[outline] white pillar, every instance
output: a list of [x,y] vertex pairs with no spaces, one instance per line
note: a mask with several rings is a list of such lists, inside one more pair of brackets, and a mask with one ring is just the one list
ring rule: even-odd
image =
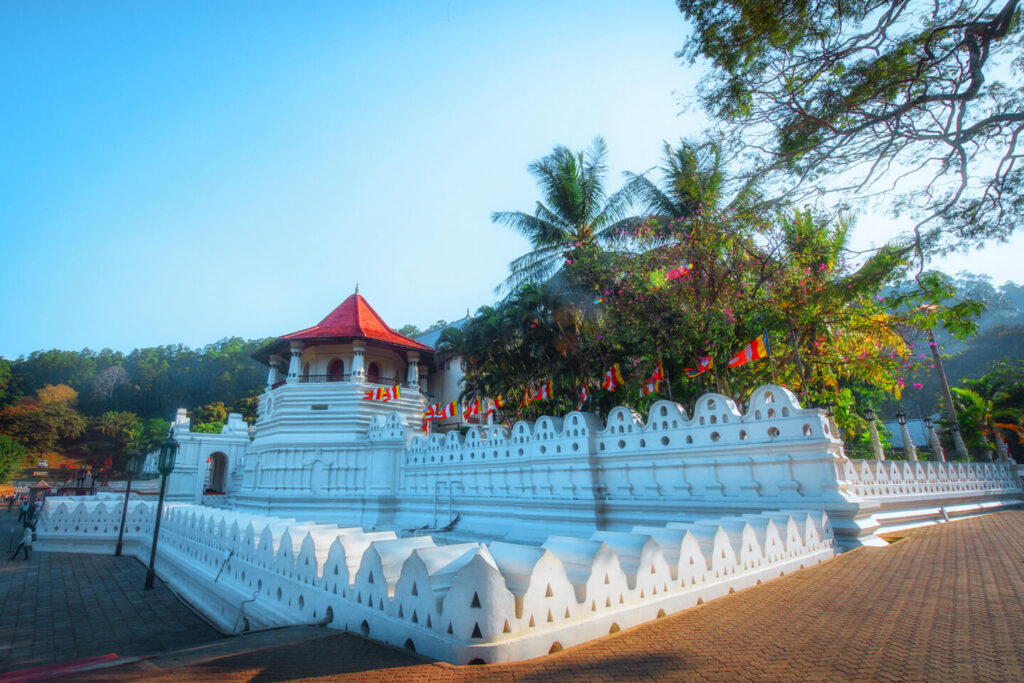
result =
[[994,432],[994,438],[996,445],[996,449],[1000,462],[1010,462],[1011,460],[1006,443],[997,429]]
[[872,452],[874,459],[881,461],[886,460],[880,441],[876,425],[874,420],[869,420],[868,422],[870,439]]
[[414,387],[418,386],[419,380],[419,373],[418,362],[420,354],[415,351],[409,351],[407,354],[407,360],[408,366],[407,370],[406,385],[410,387]]
[[301,354],[304,345],[300,342],[292,342],[290,346],[291,355],[288,370],[288,380],[297,381],[301,371]]
[[918,461],[916,450],[908,427],[905,423],[901,425],[901,433],[903,441],[903,446],[906,458],[909,461]]
[[270,356],[269,361],[270,368],[269,368],[267,384],[268,386],[272,386],[278,382],[280,378],[280,366],[282,362],[282,358],[278,355],[274,354]]
[[939,462],[945,462],[946,460],[942,446],[938,434],[933,425],[929,430],[929,442],[932,450],[935,456],[935,460]]
[[352,377],[352,381],[360,381],[365,377],[364,360],[365,342],[357,339],[353,344]]

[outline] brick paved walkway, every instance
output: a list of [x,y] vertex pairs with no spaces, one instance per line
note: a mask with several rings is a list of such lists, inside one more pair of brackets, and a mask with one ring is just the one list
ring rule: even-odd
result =
[[[22,559],[8,561],[9,552],[0,557],[0,672],[36,667],[111,653],[123,656],[134,656],[166,651],[221,639],[220,635],[173,595],[159,580],[153,590],[144,592],[145,567],[134,558],[64,553],[42,553],[33,551],[29,562]],[[16,527],[17,509],[8,514],[5,507],[0,513],[0,550],[6,551],[11,529]]]
[[551,656],[519,664],[464,668],[431,663],[344,633],[200,662],[150,660],[75,678],[81,680],[275,681],[318,678],[349,681],[459,681],[483,679],[505,681],[685,680],[924,680],[989,681],[1024,680],[1024,511],[1010,511],[908,532],[905,539],[885,548],[861,548],[836,559],[651,623]]

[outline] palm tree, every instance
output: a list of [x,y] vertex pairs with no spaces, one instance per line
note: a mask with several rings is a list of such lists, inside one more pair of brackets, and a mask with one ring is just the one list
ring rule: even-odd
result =
[[509,291],[529,282],[544,282],[555,272],[574,249],[609,239],[618,225],[628,203],[622,191],[606,197],[604,185],[606,166],[607,147],[603,138],[597,137],[586,152],[574,152],[563,146],[556,146],[551,154],[530,164],[527,171],[536,179],[544,201],[538,201],[533,215],[518,211],[492,213],[492,222],[503,224],[529,239],[533,250],[510,262],[510,277],[496,290]]
[[955,387],[951,389],[957,406],[957,411],[965,439],[971,446],[983,448],[990,459],[993,442],[1000,457],[1006,453],[1006,446],[1002,436],[1002,431],[1012,431],[1020,438],[1024,435],[1020,426],[1022,416],[1020,411],[1006,404],[1006,394],[994,383],[988,382],[982,379],[964,382],[969,388]]
[[670,238],[676,231],[673,226],[676,221],[693,219],[705,210],[740,210],[754,207],[763,199],[752,181],[742,185],[730,201],[723,205],[727,188],[727,178],[721,146],[717,141],[697,142],[682,139],[675,148],[665,140],[659,182],[652,181],[644,174],[626,173],[627,181],[623,188],[624,193],[649,216],[657,218],[663,237]]

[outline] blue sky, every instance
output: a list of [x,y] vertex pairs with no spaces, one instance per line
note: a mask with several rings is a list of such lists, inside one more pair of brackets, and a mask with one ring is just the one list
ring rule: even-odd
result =
[[[525,166],[560,144],[581,149],[599,134],[610,144],[610,189],[617,189],[623,170],[644,171],[657,163],[662,140],[698,134],[704,122],[699,113],[682,113],[679,95],[690,92],[700,73],[674,57],[685,35],[685,23],[671,0],[481,3],[457,0],[376,3],[15,2],[0,4],[0,82],[5,83],[0,143],[0,231],[6,262],[0,276],[5,306],[0,322],[0,355],[10,358],[42,348],[130,348],[179,342],[198,347],[227,336],[262,337],[287,333],[315,323],[353,291],[354,284],[393,327],[454,319],[494,300],[493,287],[506,276],[508,262],[528,249],[525,240],[488,221],[492,210],[531,210],[539,194]],[[1006,246],[947,265],[991,274],[997,284],[1015,275]],[[871,216],[861,220],[857,238],[863,244],[884,239],[892,223]]]

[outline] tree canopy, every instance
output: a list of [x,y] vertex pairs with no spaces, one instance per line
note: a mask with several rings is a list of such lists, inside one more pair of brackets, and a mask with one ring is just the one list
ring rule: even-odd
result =
[[676,0],[681,12],[692,22],[692,35],[678,55],[693,61],[706,60],[712,68],[701,84],[699,96],[705,110],[723,124],[727,134],[750,162],[749,173],[792,197],[807,197],[827,189],[843,189],[861,197],[902,192],[897,208],[919,217],[917,247],[973,245],[1009,236],[1024,215],[1024,173],[1020,165],[1019,137],[1024,123],[1024,90],[1020,76],[1024,55],[1018,0],[937,2],[872,0]]

